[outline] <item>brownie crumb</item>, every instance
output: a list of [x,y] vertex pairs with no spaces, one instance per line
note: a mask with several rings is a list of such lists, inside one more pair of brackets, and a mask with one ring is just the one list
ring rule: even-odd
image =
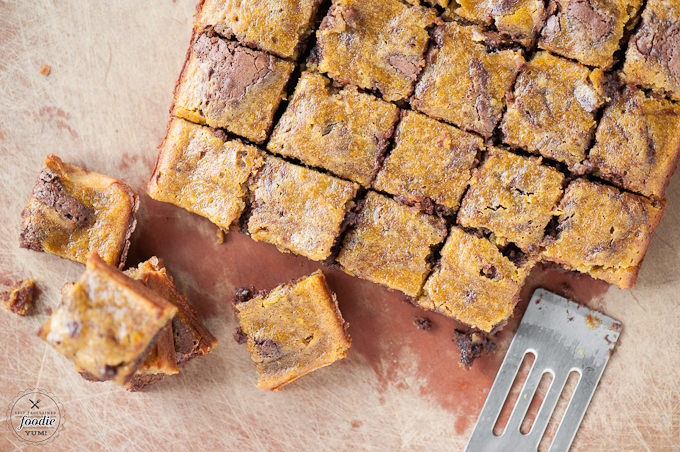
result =
[[413,317],[413,322],[416,327],[421,330],[430,330],[432,327],[432,323],[430,319],[423,317]]
[[7,291],[0,293],[0,300],[4,308],[13,312],[21,316],[26,316],[32,305],[35,286],[34,281],[27,279],[18,282],[8,289]]
[[236,331],[233,335],[234,340],[239,344],[241,345],[246,343],[247,341],[247,336],[243,331],[241,327],[236,327]]
[[216,235],[217,237],[217,242],[218,244],[222,244],[225,242],[226,236],[224,229],[218,228]]
[[45,64],[40,70],[40,74],[44,76],[46,76],[50,74],[51,72],[51,68],[49,65]]
[[460,350],[461,358],[459,362],[464,366],[466,370],[469,370],[475,360],[481,356],[485,352],[493,352],[496,348],[496,344],[492,341],[491,341],[486,333],[474,332],[466,333],[460,330],[456,329],[453,338]]
[[252,286],[250,287],[238,288],[235,293],[234,297],[232,301],[233,304],[243,303],[248,301],[254,297],[255,293],[254,287]]

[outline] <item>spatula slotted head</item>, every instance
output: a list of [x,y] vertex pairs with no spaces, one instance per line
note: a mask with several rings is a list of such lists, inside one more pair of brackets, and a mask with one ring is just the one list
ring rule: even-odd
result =
[[[578,382],[550,446],[549,452],[568,451],[621,331],[621,323],[611,318],[542,289],[538,289],[534,293],[502,364],[466,448],[466,452],[529,452],[536,451],[570,373],[575,370],[580,376]],[[527,353],[534,353],[535,359],[502,435],[496,436],[493,430],[524,358]],[[529,432],[525,435],[519,431],[542,376],[547,372],[552,374],[552,381]]]

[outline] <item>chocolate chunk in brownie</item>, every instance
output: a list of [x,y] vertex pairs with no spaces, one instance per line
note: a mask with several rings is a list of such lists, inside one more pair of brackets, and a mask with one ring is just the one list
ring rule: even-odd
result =
[[35,199],[53,208],[75,223],[76,227],[81,227],[85,225],[90,217],[90,211],[79,199],[65,192],[60,182],[60,176],[53,170],[49,168],[45,168],[38,174],[36,183],[33,190],[33,195]]

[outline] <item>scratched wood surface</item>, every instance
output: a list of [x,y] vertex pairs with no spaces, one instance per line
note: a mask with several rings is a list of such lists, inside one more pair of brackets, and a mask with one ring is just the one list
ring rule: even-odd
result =
[[[58,396],[66,411],[66,429],[46,450],[278,450],[413,450],[462,451],[520,316],[500,335],[498,353],[480,360],[469,373],[457,366],[458,354],[451,339],[456,322],[432,314],[433,331],[417,331],[411,319],[422,312],[404,303],[398,294],[333,271],[325,270],[350,327],[354,343],[346,360],[306,376],[277,394],[257,390],[254,367],[246,350],[231,340],[236,321],[229,302],[235,287],[252,284],[265,289],[315,270],[318,264],[278,252],[275,248],[233,233],[223,245],[216,242],[216,228],[210,222],[173,206],[152,201],[144,193],[166,125],[173,87],[188,45],[195,0],[118,0],[110,3],[97,0],[0,0],[0,283],[27,277],[35,279],[40,290],[34,315],[24,318],[0,311],[0,452],[28,448],[11,435],[3,420],[6,406],[19,391],[42,387]],[[121,179],[143,195],[129,261],[132,265],[153,255],[160,255],[220,342],[212,354],[187,366],[179,375],[158,384],[146,393],[131,394],[109,383],[89,384],[76,374],[73,365],[37,338],[35,333],[58,302],[61,285],[77,278],[84,268],[79,264],[18,248],[19,217],[46,154],[52,152],[73,163]],[[585,277],[537,268],[524,292],[523,303],[538,285],[566,294],[623,322],[623,334],[577,437],[574,451],[680,451],[680,177],[675,177],[668,191],[668,207],[649,250],[636,289],[623,291]],[[38,73],[45,63],[53,69],[48,77]]]

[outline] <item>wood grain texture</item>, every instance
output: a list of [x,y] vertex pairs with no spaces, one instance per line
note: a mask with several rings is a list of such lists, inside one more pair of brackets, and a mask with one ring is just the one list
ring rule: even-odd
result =
[[[277,394],[257,390],[255,369],[246,350],[231,339],[237,321],[229,302],[235,288],[252,284],[263,290],[316,270],[318,264],[278,252],[274,247],[231,233],[224,244],[216,244],[216,227],[204,219],[170,205],[152,201],[144,193],[167,122],[172,93],[189,41],[195,0],[123,0],[115,1],[0,0],[0,221],[0,283],[30,277],[39,285],[35,314],[24,319],[3,310],[0,319],[0,451],[29,449],[10,434],[4,422],[6,406],[18,392],[37,386],[57,394],[66,411],[66,430],[44,451],[145,449],[149,451],[236,450],[242,451],[391,450],[463,450],[520,315],[501,333],[499,352],[477,362],[469,373],[457,366],[458,353],[451,339],[456,323],[405,304],[400,295],[337,272],[325,270],[331,288],[338,292],[339,302],[354,341],[346,359],[302,378]],[[130,266],[155,254],[163,258],[182,291],[186,292],[220,342],[210,356],[190,363],[179,375],[164,381],[144,393],[131,394],[108,383],[87,383],[76,374],[74,366],[35,336],[38,329],[58,303],[60,286],[77,278],[84,266],[41,253],[18,249],[19,215],[28,199],[43,158],[52,151],[67,161],[124,180],[143,196],[129,261]],[[576,440],[574,451],[680,451],[680,177],[674,178],[667,192],[668,207],[648,252],[635,290],[623,291],[586,277],[551,271],[534,270],[523,296],[524,303],[538,285],[564,293],[623,322],[623,333]],[[418,331],[411,322],[413,315],[426,315],[434,321],[433,331]],[[45,63],[53,69],[47,77],[38,72]]]

